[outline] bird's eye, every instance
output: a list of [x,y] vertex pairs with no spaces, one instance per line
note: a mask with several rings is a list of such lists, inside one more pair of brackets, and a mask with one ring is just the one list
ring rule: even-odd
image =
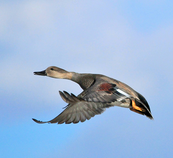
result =
[[54,70],[54,68],[51,68],[51,70]]

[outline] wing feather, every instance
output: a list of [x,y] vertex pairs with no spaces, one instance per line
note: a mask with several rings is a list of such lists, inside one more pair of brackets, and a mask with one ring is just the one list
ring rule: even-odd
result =
[[69,93],[65,92],[60,92],[60,94],[64,99],[62,100],[67,100],[65,101],[70,102],[65,110],[52,120],[43,122],[44,121],[39,121],[35,119],[33,119],[35,122],[40,123],[56,123],[60,124],[64,123],[68,124],[73,123],[83,122],[90,119],[90,118],[95,116],[96,115],[101,114],[104,110],[105,105],[104,103],[94,102],[88,102],[84,100],[82,100],[78,98],[73,94],[70,95]]
[[117,85],[109,83],[105,83],[107,82],[99,84],[98,83],[97,87],[91,87],[87,90],[83,96],[83,99],[87,101],[95,102],[110,103],[116,101],[120,101],[124,100],[124,99],[129,97],[129,95],[125,92],[117,87]]

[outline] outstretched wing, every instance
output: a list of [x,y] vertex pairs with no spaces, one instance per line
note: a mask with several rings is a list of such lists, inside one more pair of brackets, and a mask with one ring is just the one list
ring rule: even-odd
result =
[[62,98],[65,102],[69,103],[64,111],[58,115],[58,116],[51,120],[45,122],[34,119],[33,120],[38,123],[56,123],[60,124],[64,123],[68,124],[73,123],[84,122],[85,120],[89,120],[90,118],[95,116],[96,115],[101,114],[104,110],[105,105],[104,103],[94,102],[88,102],[82,99],[77,98],[75,95],[71,94],[71,95],[68,93],[64,91],[65,92],[60,92],[60,94]]
[[103,83],[99,84],[94,87],[90,87],[84,94],[82,97],[84,100],[88,101],[95,102],[110,103],[116,101],[120,102],[126,98],[129,98],[130,96],[129,94],[117,87],[117,85],[115,84],[104,82],[106,83]]

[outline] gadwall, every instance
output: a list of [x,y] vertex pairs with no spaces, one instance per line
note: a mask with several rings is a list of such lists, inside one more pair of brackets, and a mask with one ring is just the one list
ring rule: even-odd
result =
[[125,107],[130,109],[132,111],[146,116],[151,119],[153,119],[149,106],[145,98],[140,94],[127,85],[119,81],[109,77],[99,74],[79,73],[73,72],[69,72],[60,68],[54,66],[50,66],[46,70],[38,72],[34,72],[35,75],[47,76],[55,78],[68,79],[78,83],[83,90],[84,91],[77,96],[70,94],[65,91],[59,91],[61,98],[68,104],[65,108],[65,110],[52,120],[43,122],[35,119],[32,119],[37,123],[56,123],[60,124],[64,123],[68,124],[73,123],[83,122],[87,119],[88,120],[98,114],[100,114],[107,108],[115,106]]

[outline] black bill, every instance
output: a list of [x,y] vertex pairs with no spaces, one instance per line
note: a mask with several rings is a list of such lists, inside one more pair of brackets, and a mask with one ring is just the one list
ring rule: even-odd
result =
[[34,72],[34,76],[35,75],[47,76],[46,71],[45,69],[44,71],[36,72]]

